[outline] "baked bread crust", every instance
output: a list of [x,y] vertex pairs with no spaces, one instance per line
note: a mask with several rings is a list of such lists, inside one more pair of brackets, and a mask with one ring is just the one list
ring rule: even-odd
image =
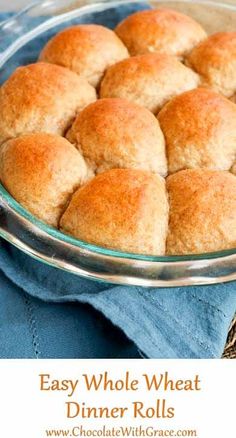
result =
[[144,171],[129,169],[112,169],[97,176],[74,194],[71,201],[60,222],[60,227],[62,231],[91,244],[132,253],[155,255],[164,255],[168,222],[168,204],[165,186],[165,180],[159,176]]
[[236,177],[229,172],[195,169],[181,171],[167,178],[167,188],[169,196],[170,206],[170,212],[169,229],[167,241],[167,254],[172,255],[197,254],[220,251],[236,247]]
[[156,53],[137,56],[122,61],[108,68],[101,84],[100,93],[100,98],[123,98],[145,107],[155,114],[173,97],[185,91],[196,88],[199,84],[199,79],[198,75],[188,68],[175,58],[169,55]]
[[85,80],[69,70],[60,66],[44,63],[37,63],[17,68],[0,89],[0,143],[19,135],[31,132],[45,132],[62,135],[68,129],[76,115],[76,113],[90,103],[96,100],[96,92]]
[[227,97],[232,97],[236,91],[236,32],[220,32],[210,36],[193,49],[187,57],[186,64],[195,70],[201,77],[203,85],[214,89]]
[[0,180],[8,192],[20,203],[34,215],[51,226],[57,227],[60,218],[71,196],[76,189],[87,180],[89,176],[87,167],[80,153],[65,139],[59,136],[50,134],[35,133],[26,135],[10,140],[2,145],[0,152]]
[[123,99],[101,99],[85,108],[78,116],[74,122],[67,136],[68,140],[75,144],[82,154],[88,164],[94,172],[99,173],[112,168],[133,168],[145,170],[165,176],[167,173],[167,162],[166,158],[164,137],[157,120],[153,114],[144,108]]
[[169,173],[174,173],[180,170],[194,168],[206,168],[214,170],[230,170],[235,160],[236,152],[236,105],[221,95],[209,89],[199,88],[180,95],[171,100],[161,111],[158,116],[159,121],[166,140]]
[[60,65],[68,68],[85,78],[92,86],[97,87],[101,80],[106,69],[113,64],[130,56],[128,51],[122,42],[113,31],[103,26],[92,24],[86,24],[71,27],[64,30],[55,35],[46,45],[42,51],[39,58],[42,61]]
[[139,11],[127,17],[116,27],[115,31],[119,37],[127,47],[132,57],[133,56],[148,53],[159,52],[176,56],[182,58],[188,53],[200,42],[207,37],[205,30],[192,18],[181,13],[167,8],[160,8],[151,10]]

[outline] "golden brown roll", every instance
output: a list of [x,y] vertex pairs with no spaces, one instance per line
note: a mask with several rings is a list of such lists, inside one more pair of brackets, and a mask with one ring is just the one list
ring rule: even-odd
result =
[[221,95],[209,89],[199,88],[180,95],[171,100],[161,111],[158,116],[159,121],[166,140],[169,173],[173,173],[183,169],[198,168],[208,168],[214,170],[230,170],[235,159],[236,153],[236,105]]
[[228,172],[196,169],[181,171],[167,178],[167,189],[169,194],[170,206],[170,214],[169,231],[167,241],[167,253],[171,255],[196,254],[219,251],[229,249],[236,247],[236,177]]
[[165,186],[165,180],[159,176],[143,171],[131,169],[112,169],[97,176],[74,194],[70,203],[60,222],[61,230],[91,244],[132,253],[149,254],[157,254],[161,255],[165,253],[165,246],[168,223],[168,204]]
[[130,56],[127,49],[122,42],[113,31],[103,26],[92,24],[88,24],[70,27],[62,31],[52,38],[46,45],[42,51],[39,59],[42,61],[60,65],[68,68],[87,79],[90,84],[97,87],[106,69],[111,65]]
[[11,140],[2,145],[0,152],[0,180],[4,186],[14,198],[34,215],[48,224],[54,226],[58,226],[58,221],[73,193],[79,186],[87,180],[88,176],[88,171],[85,163],[79,152],[65,139],[56,135],[39,133],[25,135]]
[[201,75],[203,85],[210,87],[221,93],[227,97],[231,97],[236,91],[236,32],[221,32],[210,36],[193,49],[187,58],[186,63],[198,73]]
[[182,57],[192,50],[197,44],[208,36],[201,25],[191,18],[181,13],[170,9],[161,8],[151,10],[139,11],[129,16],[120,23],[115,30],[117,34],[127,47],[132,56],[153,52],[160,52],[180,57]]
[[38,63],[18,68],[16,70],[3,85],[0,90],[0,143],[24,133],[35,132],[46,132],[56,134],[63,135],[72,122],[77,112],[90,103],[96,100],[96,92],[85,80],[69,70],[60,66],[44,63]]
[[164,176],[167,174],[167,162],[165,152],[165,146],[164,137],[157,120],[153,114],[144,108],[123,99],[101,99],[85,108],[78,116],[72,126],[67,136],[68,140],[75,144],[82,154],[88,164],[94,172],[99,173],[112,168],[133,168],[145,170],[160,174]]
[[122,61],[110,67],[107,71],[101,84],[100,95],[101,98],[113,97],[114,98],[124,98],[145,107],[154,113],[157,113],[165,103],[173,97],[183,92],[197,87],[199,83],[199,77],[175,58],[169,55],[155,53],[137,56]]

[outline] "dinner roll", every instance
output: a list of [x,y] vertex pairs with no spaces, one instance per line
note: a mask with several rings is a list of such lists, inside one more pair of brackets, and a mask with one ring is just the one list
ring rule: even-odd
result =
[[71,201],[60,222],[61,230],[91,244],[132,253],[164,255],[165,247],[168,223],[168,204],[165,186],[165,180],[159,176],[145,171],[130,169],[112,169],[97,176],[74,194]]
[[193,19],[181,13],[170,9],[161,8],[151,10],[139,11],[134,14],[129,16],[118,25],[115,30],[117,34],[127,47],[132,56],[152,52],[159,52],[182,57],[192,50],[194,46],[207,37],[207,35],[203,28]]
[[118,63],[108,69],[101,84],[100,97],[104,98],[108,97],[119,98],[125,98],[143,106],[155,113],[169,100],[180,93],[197,87],[199,83],[199,77],[175,58],[169,55],[161,54],[147,54],[129,58]]
[[144,108],[126,100],[118,99],[101,99],[85,108],[77,117],[67,137],[71,142],[75,144],[82,154],[91,168],[97,173],[113,168],[133,168],[146,170],[166,176],[167,172],[167,162],[165,152],[165,146],[164,137],[157,120],[153,114]]
[[127,49],[122,42],[113,31],[103,26],[92,24],[85,24],[68,28],[55,35],[46,45],[42,51],[39,59],[42,61],[57,64],[68,68],[72,70],[87,79],[90,84],[97,87],[106,69],[111,65],[129,56]]
[[228,172],[197,169],[181,171],[167,178],[167,189],[169,194],[170,206],[170,214],[169,231],[167,241],[167,253],[171,255],[196,254],[219,251],[229,249],[236,247],[236,177]]
[[34,215],[48,224],[56,227],[60,217],[64,210],[72,194],[88,177],[87,167],[80,153],[65,139],[56,135],[40,133],[26,135],[10,140],[2,145],[0,152],[0,180],[5,187],[13,197]]
[[194,168],[206,168],[218,170],[230,170],[235,159],[236,153],[236,105],[221,95],[209,89],[199,88],[180,95],[171,100],[159,113],[158,118],[166,139],[168,162],[169,173],[173,173],[183,169]]
[[35,132],[46,132],[56,134],[63,135],[72,122],[75,116],[77,111],[82,109],[88,104],[96,100],[96,92],[85,80],[69,70],[65,68],[50,64],[44,63],[37,63],[26,66],[17,68],[16,70],[3,85],[0,89],[0,143],[24,133]]
[[210,36],[191,51],[187,58],[187,64],[195,70],[202,78],[203,85],[208,86],[218,91],[227,97],[231,97],[236,91],[236,32],[221,32]]

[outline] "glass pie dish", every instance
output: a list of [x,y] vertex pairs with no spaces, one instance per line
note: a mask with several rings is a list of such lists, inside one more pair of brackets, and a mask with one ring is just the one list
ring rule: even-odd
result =
[[[14,200],[0,184],[0,236],[26,253],[42,262],[84,277],[91,279],[126,285],[135,285],[147,287],[172,287],[220,283],[236,280],[236,249],[212,253],[189,256],[156,257],[122,253],[89,244],[73,238],[40,222]],[[232,5],[202,1],[168,1],[162,2],[156,1],[146,2],[138,0],[130,1],[102,1],[98,2],[82,1],[36,1],[14,15],[10,15],[5,21],[0,23],[0,82],[2,83],[19,64],[25,64],[36,61],[41,46],[53,35],[63,28],[72,24],[95,22],[106,25],[106,16],[117,16],[112,12],[126,8],[127,16],[139,8],[163,6],[172,8],[191,16],[200,22],[209,33],[226,30],[235,30],[236,16],[236,7]]]

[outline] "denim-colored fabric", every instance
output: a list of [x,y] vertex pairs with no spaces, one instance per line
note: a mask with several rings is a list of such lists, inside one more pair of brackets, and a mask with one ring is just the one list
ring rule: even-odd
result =
[[[102,358],[106,357],[131,358],[141,357],[158,358],[218,358],[222,354],[229,326],[236,308],[236,283],[213,286],[170,289],[143,289],[139,287],[127,287],[111,286],[83,279],[37,262],[5,242],[0,241],[0,357],[57,358]],[[1,80],[5,79],[17,65],[36,61],[39,50],[51,35],[50,31],[47,37],[27,44],[26,48],[19,50],[8,70],[1,75]],[[128,6],[124,14],[124,9],[113,9],[112,13],[103,13],[89,17],[87,21],[114,26],[126,15],[133,12],[138,6]],[[139,10],[147,6],[140,4]]]
[[[168,289],[157,289],[149,288],[112,286],[84,279],[45,265],[29,257],[10,245],[2,241],[0,248],[0,357],[88,357],[139,357],[139,351],[148,358],[217,358],[221,356],[226,339],[228,329],[236,307],[236,290],[235,283],[214,286]],[[105,316],[107,320],[94,311],[92,307]],[[122,330],[115,330],[114,325]]]
[[99,313],[90,306],[85,304],[49,304],[30,296],[12,282],[0,270],[0,358],[116,358],[140,358],[137,348],[121,331],[116,328]]

